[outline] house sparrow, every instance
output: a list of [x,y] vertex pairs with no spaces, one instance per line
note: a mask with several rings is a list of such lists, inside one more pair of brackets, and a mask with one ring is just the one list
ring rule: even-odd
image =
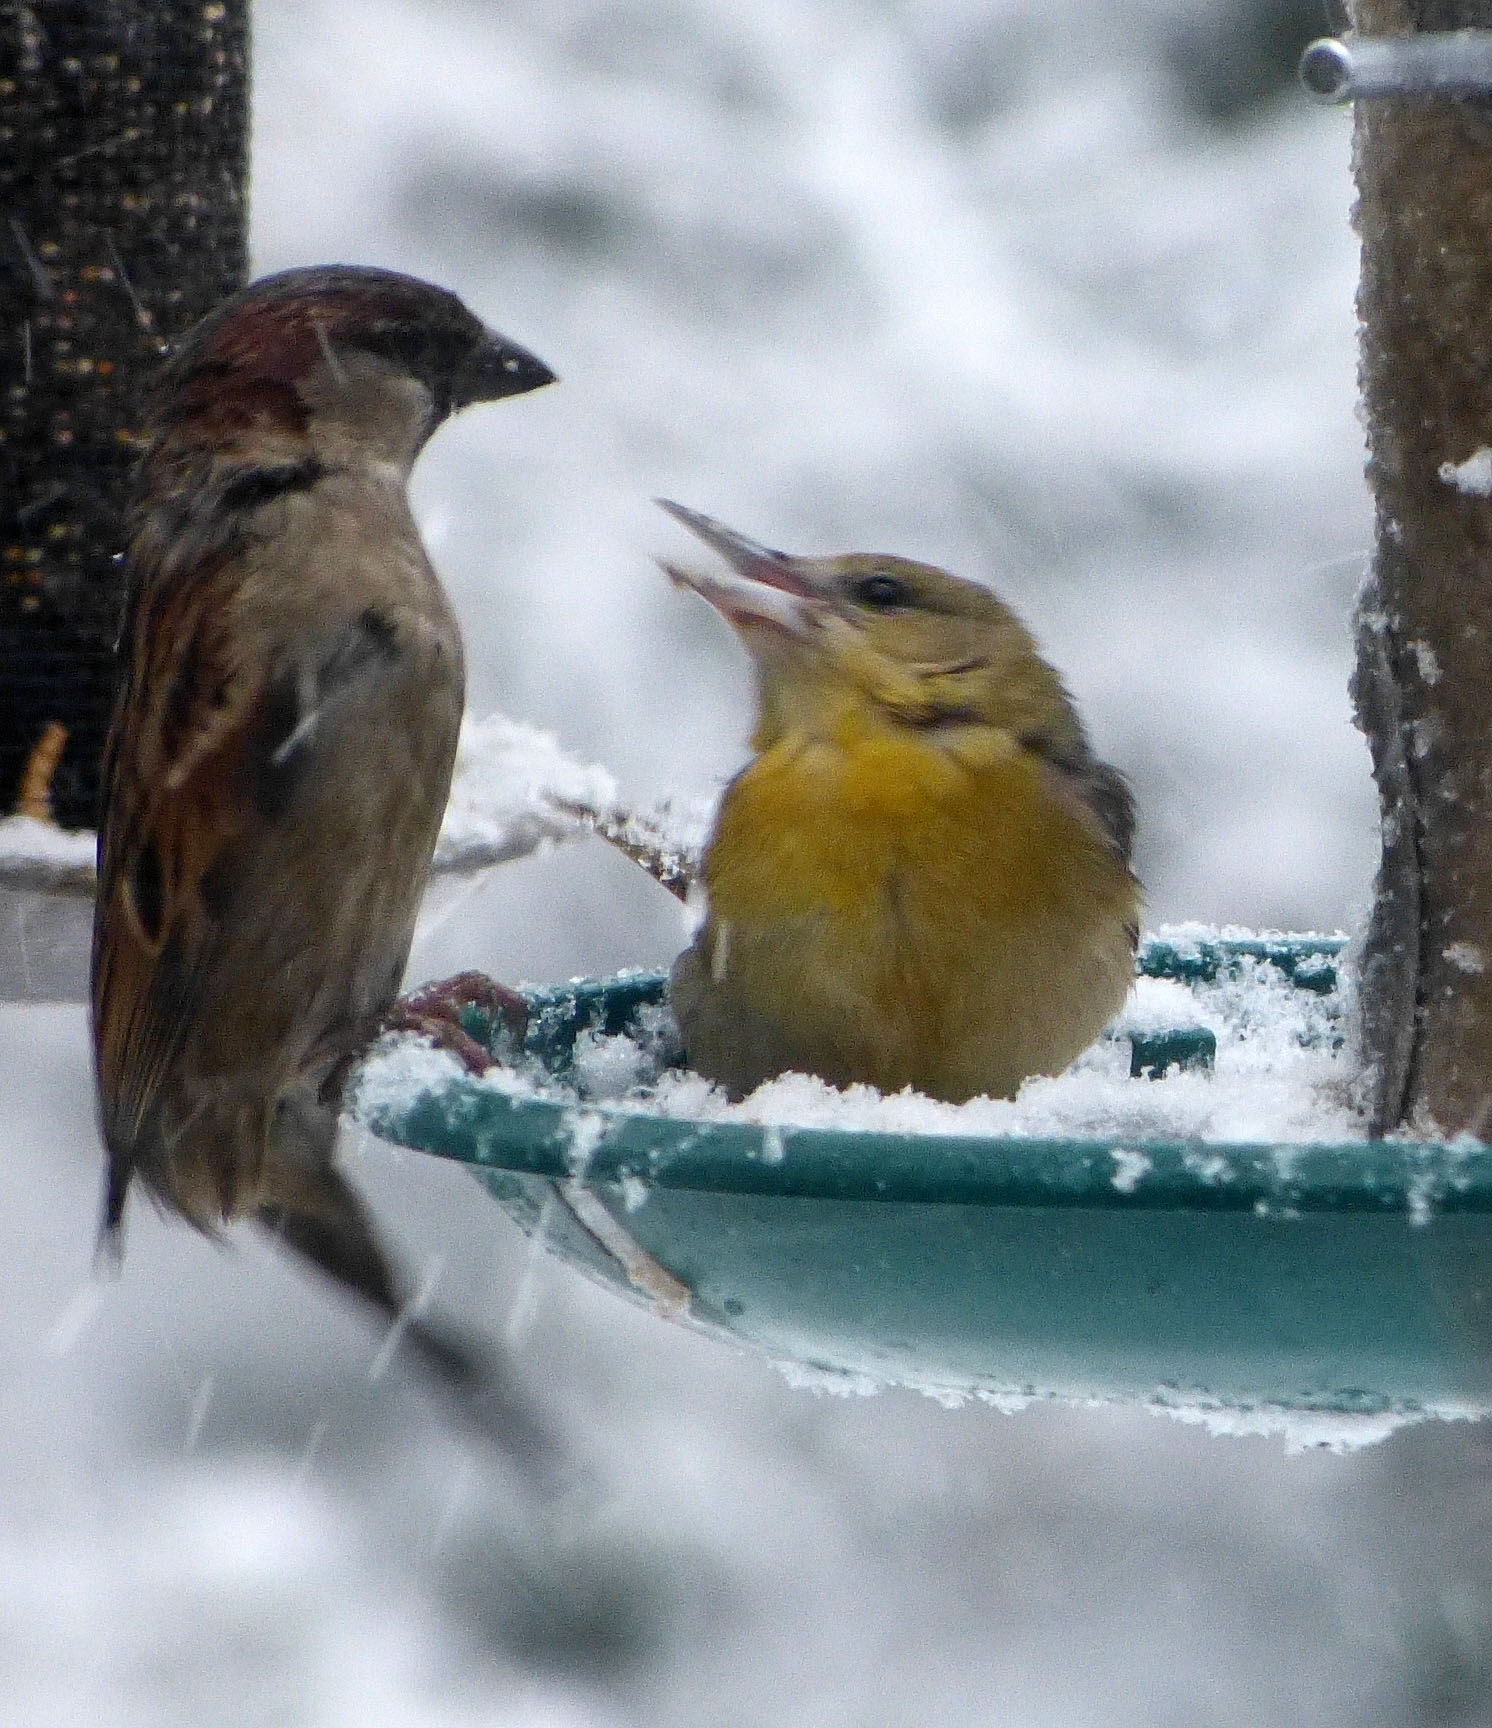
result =
[[787,1069],[891,1091],[910,1086],[945,1101],[1012,1094],[1027,1076],[1059,1072],[1121,1007],[1132,981],[1140,889],[1129,868],[1134,806],[1124,777],[1094,757],[1067,693],[1023,626],[987,589],[927,565],[875,554],[805,560],[767,549],[701,514],[661,500],[663,507],[723,557],[731,569],[704,576],[664,564],[669,576],[705,597],[734,625],[754,660],[760,702],[751,761],[728,786],[703,858],[706,918],[672,971],[671,996],[691,1066],[738,1096]]
[[[93,1030],[100,1119],[109,1162],[102,1239],[115,1250],[132,1179],[204,1232],[249,1216],[377,1310],[447,1384],[475,1397],[493,1392],[474,1354],[442,1329],[414,1317],[362,1200],[333,1162],[343,1074],[395,1002],[448,789],[464,699],[459,626],[423,548],[405,493],[412,465],[429,436],[456,409],[540,388],[554,376],[539,360],[486,328],[452,293],[391,271],[337,265],[271,275],[233,296],[183,337],[158,380],[130,525],[120,691],[106,754],[92,966]],[[495,1424],[524,1427],[514,1402]]]

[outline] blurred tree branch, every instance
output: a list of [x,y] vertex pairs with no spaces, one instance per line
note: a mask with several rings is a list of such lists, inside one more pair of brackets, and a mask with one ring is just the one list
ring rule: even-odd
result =
[[[1484,1134],[1492,1127],[1492,481],[1481,485],[1478,454],[1492,444],[1492,102],[1418,97],[1361,101],[1355,113],[1355,156],[1361,241],[1361,378],[1377,523],[1376,556],[1360,609],[1354,698],[1372,751],[1383,822],[1382,866],[1362,970],[1363,1034],[1371,1069],[1373,1127]],[[1367,36],[1492,26],[1492,0],[1354,0],[1353,26]]]

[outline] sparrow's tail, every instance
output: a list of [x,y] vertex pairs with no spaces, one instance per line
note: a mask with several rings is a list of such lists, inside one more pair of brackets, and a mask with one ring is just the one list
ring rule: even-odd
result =
[[552,1494],[567,1475],[566,1448],[515,1383],[511,1371],[484,1345],[463,1337],[456,1328],[425,1318],[401,1285],[368,1210],[354,1188],[333,1166],[314,1171],[296,1169],[294,1203],[263,1203],[256,1212],[257,1221],[286,1246],[380,1315],[388,1326],[387,1341],[377,1360],[380,1366],[401,1355],[433,1383],[464,1420],[510,1457],[538,1491]]

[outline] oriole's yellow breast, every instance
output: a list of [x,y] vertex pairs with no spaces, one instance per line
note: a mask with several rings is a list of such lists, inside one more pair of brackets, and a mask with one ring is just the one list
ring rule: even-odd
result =
[[836,1080],[862,1078],[890,1091],[909,1084],[945,1097],[1009,1093],[1030,1073],[1055,1071],[1072,1059],[1116,1012],[1128,987],[1136,885],[1089,820],[1053,789],[1047,768],[1002,732],[972,733],[963,750],[887,730],[832,742],[785,738],[754,759],[727,793],[706,864],[713,1027],[695,1036],[724,1041],[767,1022],[777,1065],[798,1066]]
[[786,738],[754,760],[732,785],[724,802],[705,870],[713,915],[746,923],[820,910],[850,920],[881,917],[889,880],[904,901],[908,896],[957,925],[1037,915],[1070,893],[1072,876],[1085,880],[1089,893],[1105,879],[1122,894],[1127,876],[1083,819],[1053,796],[1040,763],[1002,732],[979,741],[981,748],[958,754],[904,733],[889,732],[833,742]]

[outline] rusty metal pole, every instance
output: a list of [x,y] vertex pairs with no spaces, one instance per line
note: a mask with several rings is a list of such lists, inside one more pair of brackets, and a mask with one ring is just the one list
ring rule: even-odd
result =
[[143,398],[164,341],[181,332],[245,279],[249,0],[0,0],[0,812],[49,810],[64,826],[93,826],[103,734],[113,696],[112,646],[120,605],[121,521]]
[[[1492,99],[1436,93],[1357,101],[1355,125],[1356,220],[1362,244],[1360,373],[1377,528],[1375,560],[1359,616],[1355,701],[1372,753],[1384,824],[1382,866],[1362,970],[1362,1020],[1374,1129],[1486,1133],[1492,1129]],[[1492,0],[1353,0],[1353,24],[1364,39],[1492,26]]]

